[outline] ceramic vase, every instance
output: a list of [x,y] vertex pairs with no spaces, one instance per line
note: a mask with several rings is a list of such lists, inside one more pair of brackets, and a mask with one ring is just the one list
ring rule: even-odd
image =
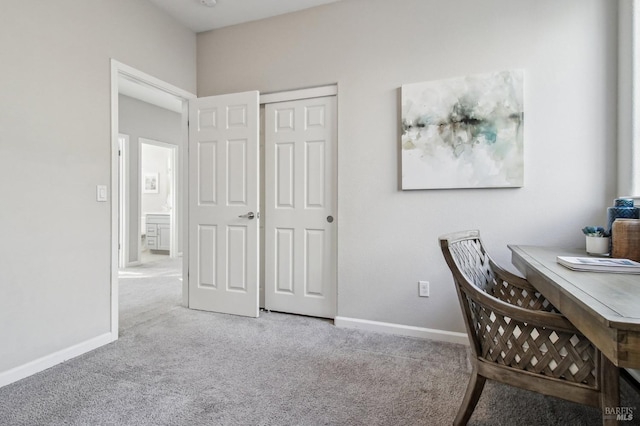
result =
[[597,255],[605,255],[609,253],[610,245],[610,238],[604,237],[586,236],[586,250],[588,254]]
[[634,206],[634,200],[625,198],[619,198],[614,201],[614,206],[607,209],[607,214],[608,224],[607,231],[611,234],[613,222],[617,219],[639,219],[640,208]]
[[[619,198],[614,200],[614,206],[607,209],[607,216],[608,224],[607,229],[608,235],[612,236],[612,232],[613,222],[617,219],[640,219],[640,209],[634,206],[634,200],[626,198]],[[609,246],[609,252],[612,253],[612,248],[615,243],[612,237]]]

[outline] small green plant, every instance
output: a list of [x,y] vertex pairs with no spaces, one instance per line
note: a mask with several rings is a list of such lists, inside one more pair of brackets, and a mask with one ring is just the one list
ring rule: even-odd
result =
[[587,226],[583,228],[582,227],[582,231],[586,236],[597,237],[607,237],[611,236],[609,234],[603,227],[599,226]]

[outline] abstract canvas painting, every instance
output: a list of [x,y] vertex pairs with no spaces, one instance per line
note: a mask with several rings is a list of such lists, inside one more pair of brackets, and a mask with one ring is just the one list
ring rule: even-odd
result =
[[403,85],[401,89],[402,115],[401,157],[402,165],[402,190],[421,189],[514,187],[521,187],[523,183],[523,73],[520,69],[427,82]]

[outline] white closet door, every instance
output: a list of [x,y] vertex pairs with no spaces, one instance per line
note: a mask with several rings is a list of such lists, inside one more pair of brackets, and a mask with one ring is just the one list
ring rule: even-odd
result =
[[189,308],[255,317],[259,314],[258,300],[259,260],[259,149],[258,145],[259,117],[259,94],[257,91],[201,98],[190,101],[189,156]]
[[265,272],[265,309],[329,318],[334,318],[336,314],[336,269],[337,225],[334,219],[336,215],[336,152],[337,132],[335,96],[267,104],[265,111]]

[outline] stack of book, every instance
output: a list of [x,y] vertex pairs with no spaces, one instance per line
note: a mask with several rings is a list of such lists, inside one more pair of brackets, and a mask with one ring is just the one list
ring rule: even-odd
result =
[[558,256],[556,262],[572,270],[579,271],[601,272],[618,273],[640,274],[640,263],[629,259],[617,258],[580,257]]

